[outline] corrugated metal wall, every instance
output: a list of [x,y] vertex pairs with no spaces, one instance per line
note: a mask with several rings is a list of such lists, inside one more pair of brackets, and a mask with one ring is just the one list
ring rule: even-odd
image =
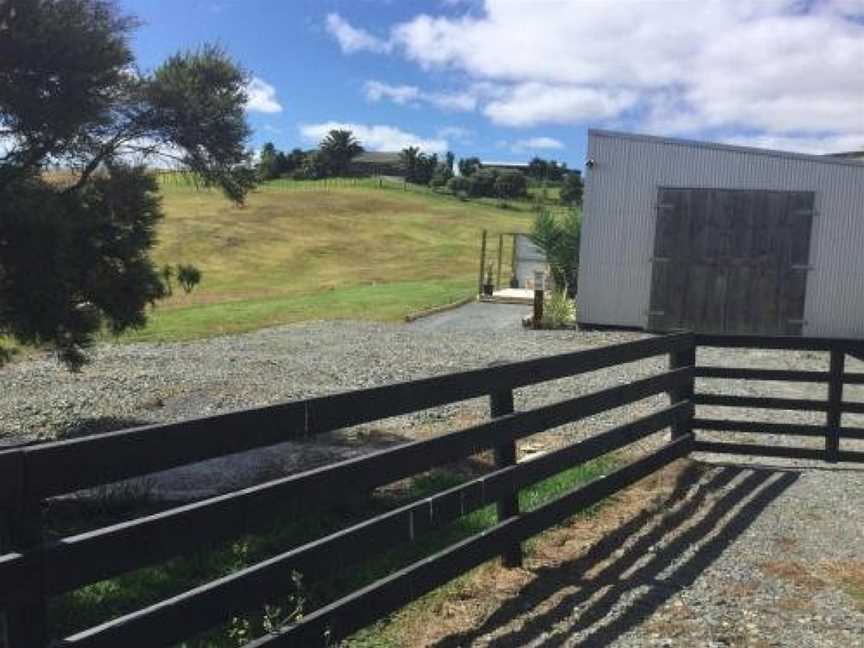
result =
[[646,327],[649,306],[657,193],[658,187],[752,189],[814,191],[816,195],[810,257],[814,269],[809,272],[803,335],[854,337],[864,337],[864,164],[829,158],[820,158],[601,131],[589,130],[588,157],[595,165],[587,170],[580,258],[578,310],[580,323],[640,327]]

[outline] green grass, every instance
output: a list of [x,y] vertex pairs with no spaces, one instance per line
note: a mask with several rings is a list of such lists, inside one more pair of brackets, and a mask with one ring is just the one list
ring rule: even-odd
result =
[[128,341],[186,340],[208,335],[238,333],[275,325],[308,320],[365,319],[398,320],[408,313],[459,300],[471,294],[476,285],[476,280],[413,281],[362,285],[331,289],[323,292],[205,304],[184,308],[157,310],[147,328],[132,332],[123,337]]
[[[371,497],[357,497],[341,506],[339,510],[300,517],[274,514],[277,522],[272,532],[200,551],[195,554],[88,586],[54,600],[50,610],[52,636],[62,636],[156,602],[362,520],[370,516],[425,497],[465,481],[466,476],[438,469],[413,479],[402,491]],[[496,521],[494,506],[487,506],[408,545],[398,546],[338,575],[334,580],[324,583],[301,583],[306,612],[370,583],[410,563],[494,525]],[[360,633],[347,643],[352,648],[385,648],[398,645],[399,621],[403,614],[425,615],[436,602],[453,595],[470,573],[420,599],[390,621],[383,621]],[[569,470],[520,492],[520,504],[523,510],[531,510],[573,488],[607,472],[615,462],[608,457]],[[231,648],[242,643],[241,639],[263,633],[264,615],[258,614],[244,617],[185,644],[187,648]],[[49,517],[54,535],[80,532],[82,526],[110,522],[110,512],[101,508],[96,514],[92,510],[78,511],[87,521],[67,512]],[[122,515],[129,516],[129,506],[122,502],[114,502]],[[293,608],[295,601],[288,599],[279,603],[282,610]]]
[[344,318],[394,321],[413,311],[454,301],[474,294],[477,279],[480,235],[483,228],[493,233],[529,230],[533,213],[446,197],[427,190],[420,192],[378,188],[368,180],[346,185],[330,180],[327,187],[317,182],[305,190],[286,190],[286,180],[266,184],[252,194],[243,208],[232,205],[217,192],[166,183],[162,185],[165,219],[160,225],[158,246],[153,256],[158,263],[193,263],[203,271],[203,282],[190,296],[175,288],[174,296],[157,304],[147,328],[124,337],[128,340],[176,340],[230,333],[303,320]]

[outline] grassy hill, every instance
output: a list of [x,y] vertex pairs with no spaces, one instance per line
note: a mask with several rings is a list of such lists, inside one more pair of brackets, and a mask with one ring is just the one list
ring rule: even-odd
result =
[[163,186],[165,219],[161,224],[155,259],[160,263],[194,263],[204,272],[203,283],[189,296],[178,289],[152,312],[148,327],[125,337],[134,340],[175,340],[242,331],[302,320],[348,318],[395,320],[412,311],[469,297],[476,289],[480,234],[483,227],[493,233],[528,230],[532,219],[531,212],[472,203],[423,193],[358,186],[292,189],[277,184],[260,187],[241,209],[231,204],[217,192],[170,185]]

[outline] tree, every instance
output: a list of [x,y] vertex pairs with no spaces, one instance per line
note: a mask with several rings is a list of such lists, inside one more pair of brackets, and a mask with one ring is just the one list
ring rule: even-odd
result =
[[448,166],[446,163],[439,163],[436,167],[429,182],[430,186],[435,187],[442,187],[446,185],[449,180],[453,177],[452,166]]
[[546,160],[539,157],[534,157],[529,163],[526,172],[529,177],[538,181],[559,182],[563,180],[567,170],[566,163],[560,163],[555,160]]
[[329,132],[319,145],[320,151],[327,163],[331,174],[338,176],[346,174],[351,160],[365,150],[350,130],[333,129]]
[[316,180],[326,177],[329,173],[331,168],[328,160],[325,154],[319,150],[305,156],[302,166],[300,170],[301,179]]
[[549,163],[545,160],[539,157],[533,157],[529,163],[526,172],[528,176],[534,179],[542,180],[547,179],[549,171]]
[[452,177],[454,172],[455,155],[451,151],[447,151],[445,155],[445,164],[450,173],[450,177]]
[[306,153],[300,148],[294,148],[286,157],[286,162],[285,171],[289,173],[293,172],[302,167],[306,157]]
[[560,191],[560,199],[563,204],[581,206],[584,189],[584,185],[580,171],[572,171],[565,176],[564,183]]
[[275,145],[271,142],[267,142],[262,148],[258,165],[258,177],[262,180],[268,180],[276,178],[280,175],[281,169],[279,156],[282,154],[276,150]]
[[177,279],[187,294],[191,293],[195,286],[196,286],[200,283],[202,276],[201,271],[193,265],[185,264],[178,264],[176,275]]
[[410,146],[403,149],[399,155],[399,163],[404,173],[405,178],[407,182],[413,182],[416,177],[418,162],[420,155],[420,149],[414,146]]
[[581,231],[581,215],[576,209],[569,210],[566,216],[560,222],[547,209],[543,209],[536,215],[531,232],[531,240],[544,251],[556,286],[560,289],[566,288],[568,295],[572,297],[576,293],[578,274],[579,250]]
[[[167,294],[164,278],[149,256],[155,242],[155,226],[162,217],[156,179],[146,171],[145,163],[156,158],[190,170],[203,186],[218,186],[239,205],[255,182],[245,145],[249,132],[244,113],[247,75],[219,49],[210,46],[173,56],[149,75],[136,71],[128,40],[135,22],[106,0],[0,1],[0,131],[6,150],[0,149],[0,332],[26,344],[52,346],[69,368],[78,368],[87,360],[86,349],[102,326],[115,334],[146,324],[146,307]],[[53,182],[44,174],[49,163],[68,170],[63,182]]]
[[468,176],[470,182],[469,193],[472,197],[495,197],[495,184],[498,174],[494,169],[481,169]]
[[459,160],[458,167],[460,175],[467,177],[469,177],[482,167],[479,158],[472,157],[470,158],[464,158]]
[[468,193],[470,189],[470,180],[463,176],[454,176],[447,181],[446,185],[448,190],[454,194],[460,195]]
[[527,179],[520,171],[505,171],[497,174],[494,184],[494,190],[496,197],[503,198],[522,198],[527,196]]
[[437,154],[427,155],[421,152],[418,157],[415,172],[415,176],[412,181],[418,184],[427,185],[430,183],[435,172],[439,165]]

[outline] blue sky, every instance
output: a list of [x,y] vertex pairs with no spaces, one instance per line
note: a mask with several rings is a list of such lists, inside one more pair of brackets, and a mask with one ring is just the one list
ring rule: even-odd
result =
[[269,140],[281,148],[311,145],[331,126],[351,124],[367,148],[383,150],[416,144],[431,151],[453,150],[458,157],[473,155],[489,160],[525,160],[536,154],[565,160],[576,168],[584,162],[586,129],[593,126],[816,153],[864,148],[864,0],[769,0],[584,2],[557,0],[377,0],[329,1],[297,0],[121,0],[121,7],[145,21],[132,40],[141,67],[151,69],[175,51],[210,42],[221,44],[253,76],[248,113],[256,147]]

